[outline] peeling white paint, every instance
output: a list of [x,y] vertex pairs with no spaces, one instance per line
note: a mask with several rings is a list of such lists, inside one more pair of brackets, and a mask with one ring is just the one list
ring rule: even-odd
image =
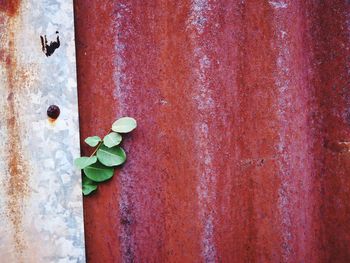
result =
[[[131,11],[128,2],[121,2],[117,4],[116,25],[115,24],[117,35],[116,44],[116,60],[115,64],[116,70],[115,80],[116,84],[116,92],[114,96],[115,100],[119,102],[121,106],[117,115],[116,118],[124,115],[128,111],[127,106],[127,102],[129,91],[131,89],[129,76],[125,73],[127,64],[125,56],[125,52],[128,44],[125,39],[130,32],[134,32],[132,26],[129,20],[131,15]],[[127,224],[121,224],[119,231],[120,237],[122,260],[124,262],[131,262],[135,261],[136,247],[134,237],[132,233],[130,224],[134,223],[134,218],[132,217],[133,209],[131,197],[130,193],[135,183],[133,176],[123,169],[119,174],[121,189],[120,187],[119,210],[120,216],[123,221],[127,222]],[[120,32],[121,38],[117,33]]]
[[269,1],[269,4],[273,7],[277,9],[283,8],[282,9],[289,7],[288,6],[288,4],[286,2],[282,1]]
[[[287,143],[289,131],[288,130],[288,122],[290,121],[286,115],[290,105],[288,93],[290,87],[289,74],[290,70],[289,65],[290,61],[288,60],[290,53],[288,40],[284,37],[288,34],[288,29],[281,23],[275,22],[276,26],[275,30],[280,33],[275,41],[274,45],[278,52],[276,63],[277,67],[277,73],[275,79],[275,83],[279,91],[278,103],[278,117],[281,124],[279,134],[279,142],[277,146],[280,156],[277,160],[279,164],[280,170],[281,185],[278,191],[278,207],[281,218],[282,243],[281,245],[283,262],[290,262],[290,256],[294,253],[292,243],[291,245],[292,237],[292,224],[290,210],[291,205],[289,193],[292,186],[290,184],[290,168],[289,164],[291,162],[287,148],[288,147]],[[285,8],[288,6],[283,2],[272,2],[268,2],[276,8]],[[275,15],[278,16],[277,12]]]
[[193,0],[191,3],[191,9],[190,16],[188,20],[188,23],[189,27],[194,28],[197,32],[199,34],[203,34],[205,28],[207,23],[207,18],[206,14],[211,10],[208,0]]
[[206,40],[200,37],[205,31],[205,29],[210,20],[209,14],[211,10],[210,2],[203,0],[199,0],[191,2],[191,12],[187,21],[190,31],[195,32],[191,36],[194,47],[193,54],[196,60],[196,66],[193,73],[197,78],[197,82],[192,95],[195,104],[198,110],[198,119],[195,124],[195,131],[196,137],[195,142],[198,162],[197,166],[198,176],[197,194],[198,196],[199,217],[203,225],[203,230],[201,243],[202,257],[205,262],[217,262],[217,252],[214,239],[215,227],[215,209],[211,206],[215,203],[216,195],[217,175],[213,166],[215,151],[214,147],[210,140],[213,133],[209,129],[208,123],[213,115],[213,111],[215,107],[215,103],[210,86],[210,79],[207,78],[208,72],[212,66],[212,62],[202,43]]
[[[313,198],[308,196],[312,187],[310,182],[314,168],[313,160],[309,155],[312,146],[313,134],[311,137],[308,127],[310,115],[312,111],[309,110],[308,99],[310,95],[309,87],[301,87],[307,83],[307,78],[304,74],[305,58],[299,56],[299,51],[303,46],[301,35],[305,32],[297,32],[293,30],[296,27],[303,27],[302,22],[297,20],[290,30],[291,13],[295,10],[277,9],[272,11],[274,16],[273,22],[275,35],[271,45],[277,53],[275,74],[274,78],[278,96],[278,104],[276,105],[279,131],[278,130],[279,141],[276,147],[279,153],[276,159],[278,163],[279,171],[280,186],[278,192],[278,207],[280,224],[279,229],[282,241],[280,247],[282,254],[281,262],[293,262],[296,260],[302,260],[309,252],[306,247],[310,245],[308,242],[312,233],[310,226],[311,222],[308,215],[313,206]],[[300,224],[304,231],[295,231],[295,224]],[[294,141],[290,134],[295,134],[299,138]],[[304,198],[302,204],[297,201],[301,196]],[[293,9],[300,7],[293,5]],[[299,173],[297,177],[291,176]],[[298,156],[294,155],[298,151]],[[305,127],[301,130],[300,131],[300,127]],[[303,109],[307,109],[304,113]]]

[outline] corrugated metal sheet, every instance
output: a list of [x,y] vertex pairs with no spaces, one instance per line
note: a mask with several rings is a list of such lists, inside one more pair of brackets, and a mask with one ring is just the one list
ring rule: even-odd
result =
[[[79,136],[74,31],[73,2],[64,0],[0,0],[0,115],[0,194],[0,262],[84,262],[85,257],[80,173],[73,166],[73,159],[79,155]],[[59,106],[61,114],[56,121],[48,120],[47,109],[52,104]]]
[[311,0],[304,1],[280,0],[249,1],[227,0],[142,1],[136,0],[98,1],[75,0],[76,16],[80,121],[82,138],[96,134],[102,136],[107,132],[113,120],[126,114],[138,119],[139,127],[124,143],[128,153],[128,162],[113,180],[102,186],[97,194],[84,200],[87,254],[89,262],[350,262],[350,220],[349,145],[350,137],[349,42],[350,32],[349,1],[331,0],[327,1]]

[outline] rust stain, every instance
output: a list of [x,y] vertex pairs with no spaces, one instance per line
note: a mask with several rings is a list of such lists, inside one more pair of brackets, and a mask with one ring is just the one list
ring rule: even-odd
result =
[[[26,80],[26,73],[18,64],[16,60],[15,35],[14,21],[10,20],[7,26],[9,40],[8,45],[8,49],[5,53],[6,64],[7,86],[8,92],[6,114],[8,140],[7,145],[7,158],[6,162],[8,166],[9,178],[7,186],[7,196],[6,213],[8,218],[12,225],[13,237],[14,245],[18,261],[23,263],[23,254],[26,247],[26,243],[23,234],[23,229],[22,225],[23,217],[23,210],[25,197],[29,195],[28,180],[28,166],[24,158],[21,143],[21,138],[20,134],[21,126],[19,122],[19,116],[16,98],[20,94],[21,86]],[[15,14],[15,1],[7,4],[9,14]],[[5,5],[2,1],[0,7],[4,7]]]
[[51,126],[55,126],[56,122],[57,119],[53,119],[49,117],[48,118],[48,122]]
[[338,153],[345,153],[350,151],[350,142],[346,141],[330,141],[326,140],[324,144],[325,147],[333,152]]
[[21,3],[21,1],[19,0],[0,0],[0,12],[4,12],[9,16],[16,16],[18,13],[19,7]]
[[[111,115],[121,109],[140,120],[140,125],[131,142],[132,158],[120,175],[121,181],[113,180],[93,198],[86,199],[84,206],[88,262],[140,261],[181,262],[215,261],[220,262],[304,262],[350,262],[348,245],[350,241],[349,170],[349,88],[349,36],[350,28],[349,5],[344,1],[182,1],[180,5],[169,1],[146,2],[132,1],[118,1],[116,9],[113,1],[89,1],[75,0],[81,138],[100,131],[95,127],[104,127],[110,123]],[[212,215],[212,219],[206,221],[196,216],[200,210],[196,189],[200,169],[210,175],[204,194],[210,193],[214,198],[203,199],[204,214]],[[193,128],[193,122],[202,121],[202,138]],[[194,90],[198,96],[193,98],[200,102],[196,110],[191,96]],[[188,18],[191,4],[193,8],[190,21]],[[196,148],[196,141],[202,142],[202,146]],[[123,205],[118,213],[118,202]],[[116,96],[98,96],[112,93]]]
[[[89,149],[82,139],[93,133],[103,135],[105,127],[109,127],[111,120],[115,118],[115,113],[117,109],[113,96],[102,96],[102,94],[113,94],[114,88],[114,62],[115,52],[111,49],[107,52],[95,52],[95,49],[101,49],[114,46],[116,34],[109,26],[113,23],[113,16],[109,15],[110,10],[115,10],[115,5],[114,1],[105,1],[104,3],[93,1],[88,5],[85,0],[84,4],[75,6],[75,17],[79,28],[88,33],[80,36],[80,40],[76,42],[77,46],[77,59],[78,81],[82,91],[92,88],[92,93],[80,92],[78,100],[87,102],[91,101],[91,96],[95,96],[97,108],[90,104],[79,104],[79,111],[88,121],[80,120],[80,128],[82,153],[89,154]],[[120,211],[118,205],[119,188],[114,188],[114,185],[117,180],[112,180],[102,187],[110,188],[116,191],[100,191],[92,198],[85,198],[84,203],[84,219],[85,229],[95,229],[85,234],[85,238],[86,246],[90,248],[99,247],[107,247],[107,249],[100,249],[101,253],[97,253],[93,250],[87,250],[87,262],[112,262],[121,258],[121,249],[113,249],[121,246],[119,235],[119,229],[121,224],[126,230],[134,228],[134,225],[122,224],[115,219],[121,217]],[[108,203],[111,209],[105,209],[97,203]],[[94,34],[90,34],[86,28],[93,26],[95,30]],[[130,213],[126,209],[124,218],[130,221]],[[91,74],[90,66],[95,69],[95,72],[103,72],[103,74]],[[93,220],[95,213],[99,213],[99,221]],[[95,230],[100,235],[96,238]],[[106,107],[110,109],[108,112],[105,111]],[[103,39],[103,41],[96,41],[96,39]],[[94,117],[99,115],[99,119]]]

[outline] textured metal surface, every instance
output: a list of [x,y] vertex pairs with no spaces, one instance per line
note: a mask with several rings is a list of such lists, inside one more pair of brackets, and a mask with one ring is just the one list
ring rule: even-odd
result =
[[102,186],[97,195],[84,199],[87,255],[89,262],[350,262],[350,218],[349,147],[350,135],[349,44],[350,32],[349,1],[324,1],[260,0],[248,1],[228,0],[140,1],[136,0],[98,1],[75,0],[77,37],[78,75],[82,138],[91,135],[104,135],[114,119],[123,115],[134,116],[138,121],[139,127],[124,143],[128,153],[128,162],[112,181]]
[[[0,5],[0,112],[0,182],[0,262],[85,262],[80,173],[73,167],[73,159],[79,155],[79,137],[74,34],[73,1],[59,0],[31,0],[13,1],[1,0]],[[61,113],[56,121],[48,120],[46,112],[51,103],[59,106]],[[42,48],[41,36],[45,39],[45,34],[48,41]],[[58,36],[61,42],[58,47]]]

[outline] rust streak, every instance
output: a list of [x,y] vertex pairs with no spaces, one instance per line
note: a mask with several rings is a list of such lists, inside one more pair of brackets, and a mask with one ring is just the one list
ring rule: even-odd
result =
[[350,151],[350,142],[346,141],[331,141],[325,140],[324,146],[328,149],[335,153],[346,153]]
[[0,0],[0,12],[4,12],[9,16],[16,16],[18,13],[19,8],[21,1],[19,0]]
[[13,232],[14,248],[15,246],[19,262],[23,261],[23,253],[26,247],[25,241],[23,237],[23,226],[22,228],[24,199],[29,194],[27,181],[28,179],[28,167],[22,156],[22,151],[20,131],[19,115],[17,109],[16,97],[20,91],[21,84],[25,81],[25,75],[23,70],[18,65],[15,56],[16,51],[14,42],[15,40],[14,30],[12,30],[12,25],[10,21],[9,32],[9,44],[6,61],[7,86],[8,90],[6,116],[8,140],[7,145],[7,162],[9,175],[9,179],[7,187],[7,205],[6,210],[7,216],[13,227]]

